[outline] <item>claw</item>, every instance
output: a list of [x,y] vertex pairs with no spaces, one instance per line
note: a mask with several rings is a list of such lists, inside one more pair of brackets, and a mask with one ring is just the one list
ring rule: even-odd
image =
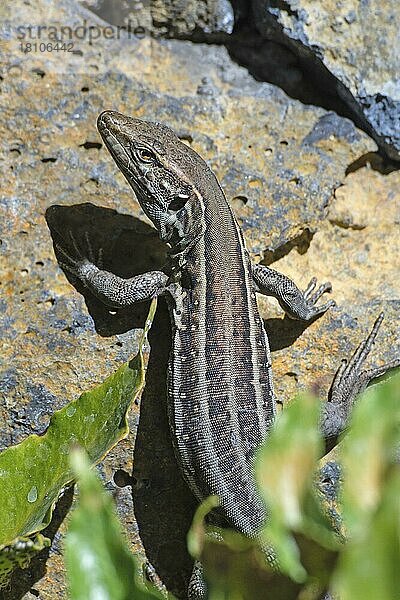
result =
[[70,229],[68,233],[75,251],[77,255],[80,259],[84,258],[84,257],[76,240],[71,230]]
[[341,379],[342,376],[346,369],[348,364],[348,360],[345,358],[344,357],[341,361],[341,363],[336,373],[336,378]]
[[[314,291],[316,286],[317,280],[314,276],[310,281],[306,289],[303,293],[303,297],[304,299],[310,307],[315,305],[318,300],[325,292],[329,292],[332,290],[332,286],[330,282],[323,283]],[[320,314],[325,311],[329,308],[334,305],[332,302],[329,302],[318,308],[316,314]]]
[[95,259],[93,249],[88,232],[85,230],[84,234],[86,245],[88,250],[88,254],[90,262],[95,263]]
[[328,399],[338,404],[343,404],[350,406],[358,394],[362,392],[370,383],[372,380],[376,379],[388,371],[400,366],[400,359],[397,358],[386,364],[373,368],[361,371],[361,368],[372,348],[384,317],[383,313],[380,313],[374,324],[372,329],[367,338],[359,344],[349,361],[343,360],[335,376],[330,389]]
[[375,368],[372,368],[364,372],[365,377],[368,379],[368,383],[378,378],[383,375],[387,372],[400,367],[400,357],[387,363]]
[[99,248],[98,253],[97,262],[97,266],[101,269],[103,268],[103,247]]
[[333,300],[329,300],[329,301],[322,305],[315,308],[318,308],[318,314],[324,313],[325,312],[331,308],[335,306],[336,306],[336,302]]
[[55,242],[55,247],[58,253],[62,258],[62,260],[58,260],[60,266],[64,269],[72,273],[78,277],[81,277],[81,269],[83,265],[89,262],[96,264],[93,259],[94,255],[92,245],[91,245],[88,233],[85,231],[84,235],[87,247],[87,251],[90,259],[86,258],[79,245],[74,235],[70,229],[68,233],[73,250],[72,254],[76,254],[73,256],[59,244]]
[[348,366],[348,371],[353,369],[358,371],[362,364],[365,360],[370,352],[374,343],[380,327],[383,320],[384,316],[383,312],[378,316],[370,333],[366,339],[361,342],[357,348],[349,361]]
[[316,285],[317,281],[316,277],[313,277],[310,281],[306,289],[303,294],[305,299],[308,299],[308,297],[314,289]]
[[[58,252],[68,260],[74,267],[78,267],[79,265],[79,261],[78,261],[69,255],[60,245],[56,243],[55,246]],[[59,262],[59,264],[71,270],[71,268],[66,265],[67,264]]]
[[77,270],[72,266],[60,261],[58,261],[59,266],[64,269],[77,276]]
[[326,283],[320,285],[313,295],[309,298],[309,303],[310,301],[313,305],[325,292],[331,292],[332,288],[332,286],[330,282],[326,282]]

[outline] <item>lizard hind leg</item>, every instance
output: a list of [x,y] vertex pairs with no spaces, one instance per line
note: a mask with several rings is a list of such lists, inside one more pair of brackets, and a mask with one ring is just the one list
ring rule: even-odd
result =
[[361,342],[349,360],[343,359],[338,369],[333,380],[328,396],[328,401],[324,403],[321,421],[322,434],[329,439],[337,436],[346,428],[351,409],[358,395],[367,388],[371,382],[391,370],[400,366],[400,356],[385,364],[369,369],[362,368],[373,346],[383,319],[383,313],[381,313],[376,320],[371,331],[365,340]]

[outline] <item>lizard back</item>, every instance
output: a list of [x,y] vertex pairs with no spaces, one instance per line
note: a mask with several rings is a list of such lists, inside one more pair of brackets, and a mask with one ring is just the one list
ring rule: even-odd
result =
[[214,493],[220,497],[220,511],[229,525],[248,535],[254,535],[265,520],[264,510],[257,493],[253,473],[254,452],[262,442],[274,417],[274,403],[268,340],[258,310],[252,283],[250,261],[239,227],[217,181],[210,171],[197,180],[198,201],[202,203],[203,235],[186,251],[175,259],[180,282],[176,287],[169,303],[173,327],[173,344],[170,357],[169,374],[169,415],[176,456],[188,484],[200,500]]

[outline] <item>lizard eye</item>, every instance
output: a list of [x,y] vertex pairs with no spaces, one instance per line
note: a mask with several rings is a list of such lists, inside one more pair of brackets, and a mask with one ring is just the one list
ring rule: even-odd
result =
[[145,148],[142,148],[138,150],[138,152],[139,158],[144,162],[153,162],[157,159],[156,158],[155,154],[151,151]]

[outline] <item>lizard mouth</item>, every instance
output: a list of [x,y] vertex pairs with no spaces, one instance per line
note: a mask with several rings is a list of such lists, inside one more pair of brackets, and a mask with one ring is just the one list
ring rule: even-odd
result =
[[104,111],[99,116],[97,120],[97,128],[106,146],[112,155],[114,157],[119,161],[123,161],[123,164],[129,160],[129,156],[125,150],[122,142],[123,136],[123,126],[126,122],[126,117],[115,111]]
[[124,126],[129,125],[129,119],[125,116],[115,111],[104,111],[99,116],[97,120],[97,127],[105,145],[119,168],[124,173],[136,193],[144,194],[146,190],[143,179],[137,171],[130,152],[130,143],[125,130],[124,132]]
[[135,193],[138,201],[145,213],[152,219],[151,212],[149,206],[159,205],[159,211],[163,210],[163,206],[151,192],[150,187],[151,183],[146,178],[137,168],[131,154],[131,141],[128,136],[133,134],[126,129],[133,130],[136,124],[141,122],[114,111],[104,111],[99,116],[97,120],[97,128],[106,146],[118,167],[122,172]]

